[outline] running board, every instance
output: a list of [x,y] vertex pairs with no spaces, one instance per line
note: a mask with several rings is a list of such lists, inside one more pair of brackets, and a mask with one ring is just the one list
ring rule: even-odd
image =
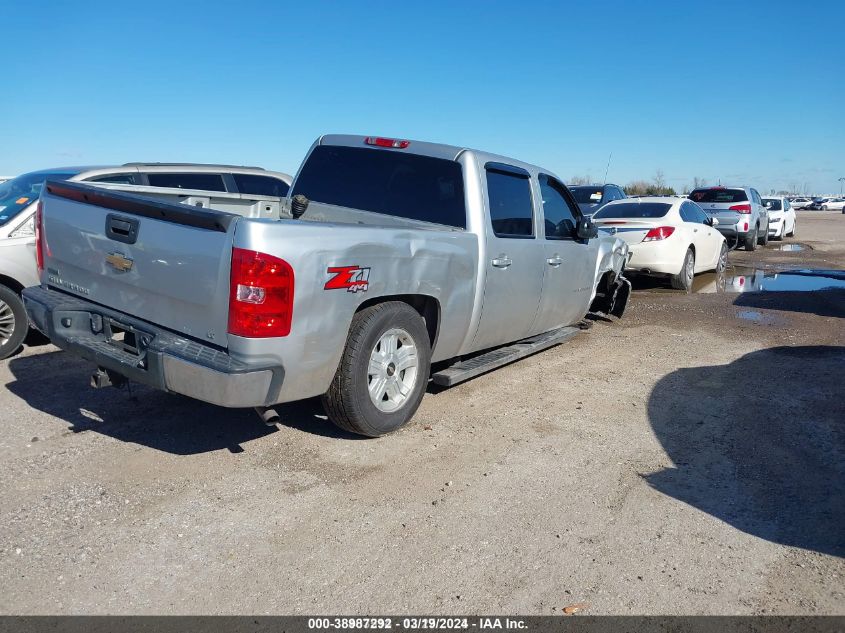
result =
[[439,386],[450,387],[559,344],[573,337],[582,330],[576,326],[568,326],[524,339],[505,347],[495,349],[469,359],[458,362],[436,373],[432,374],[431,378],[433,383]]

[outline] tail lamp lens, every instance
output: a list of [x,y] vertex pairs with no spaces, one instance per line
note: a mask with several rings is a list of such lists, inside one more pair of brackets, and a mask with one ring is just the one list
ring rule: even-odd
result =
[[642,240],[644,242],[653,241],[657,241],[665,239],[672,235],[675,231],[675,227],[667,226],[663,226],[650,229]]
[[252,338],[284,337],[289,334],[291,328],[295,282],[293,268],[284,260],[267,254],[245,249],[234,248],[232,252],[228,330],[230,334]]
[[739,204],[729,207],[729,210],[736,211],[742,214],[751,214],[751,204]]

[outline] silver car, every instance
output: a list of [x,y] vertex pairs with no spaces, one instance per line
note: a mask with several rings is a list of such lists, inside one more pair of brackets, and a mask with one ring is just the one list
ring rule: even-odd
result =
[[267,171],[261,168],[179,163],[128,163],[120,166],[104,167],[72,167],[49,169],[27,173],[0,184],[0,359],[6,358],[19,348],[28,331],[28,324],[20,294],[22,289],[39,283],[35,259],[35,207],[45,180],[64,180],[214,192],[222,192],[283,198],[287,195],[292,178],[285,173]]
[[689,194],[689,198],[698,204],[709,216],[718,220],[717,228],[732,246],[743,247],[748,251],[754,251],[758,245],[767,245],[769,234],[769,219],[768,212],[759,193],[754,188],[717,186],[695,189]]

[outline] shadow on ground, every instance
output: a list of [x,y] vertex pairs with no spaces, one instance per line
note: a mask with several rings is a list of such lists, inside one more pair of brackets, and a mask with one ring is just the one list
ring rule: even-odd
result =
[[[243,444],[278,431],[275,426],[265,426],[252,409],[227,409],[134,384],[131,390],[111,388],[96,390],[87,385],[94,366],[71,355],[57,351],[42,354],[16,357],[9,360],[9,368],[15,379],[5,386],[30,406],[66,422],[73,433],[96,432],[122,441],[135,443],[173,454],[186,455],[225,449],[235,453],[244,451]],[[309,433],[336,438],[353,438],[327,421],[318,398],[276,407],[283,424]]]
[[746,293],[739,295],[733,304],[737,306],[805,313],[828,317],[845,318],[845,290],[837,288],[819,290],[792,292],[787,291],[763,293],[759,292]]
[[841,396],[845,376],[845,347],[829,346],[802,347],[777,347],[748,354],[727,365],[679,369],[660,380],[650,395],[648,409],[653,431],[676,466],[645,477],[651,487],[712,515],[745,532],[772,542],[845,557],[845,405]]

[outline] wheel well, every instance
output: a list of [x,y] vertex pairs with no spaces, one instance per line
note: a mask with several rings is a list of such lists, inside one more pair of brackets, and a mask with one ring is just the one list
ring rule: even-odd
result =
[[0,275],[0,284],[7,287],[20,294],[24,287],[21,283],[14,279],[10,277],[4,275]]
[[424,320],[430,338],[431,349],[434,349],[439,332],[440,312],[440,306],[438,300],[433,297],[425,295],[391,295],[375,297],[364,302],[357,308],[356,313],[371,306],[390,301],[401,301],[408,304],[416,310]]

